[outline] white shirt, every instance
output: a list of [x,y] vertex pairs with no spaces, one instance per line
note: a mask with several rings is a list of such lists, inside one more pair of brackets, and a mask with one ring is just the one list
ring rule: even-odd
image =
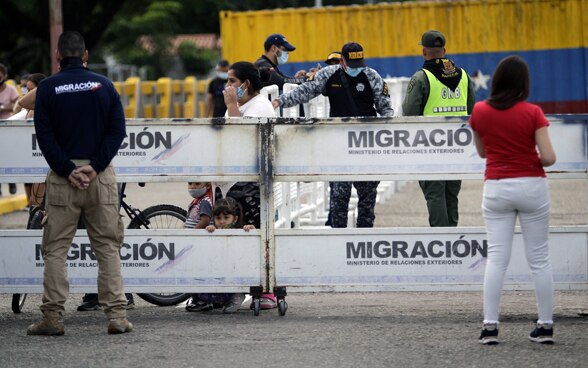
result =
[[[242,105],[239,105],[239,110],[242,117],[276,117],[276,114],[270,101],[266,96],[259,94]],[[227,111],[224,117],[229,117]]]

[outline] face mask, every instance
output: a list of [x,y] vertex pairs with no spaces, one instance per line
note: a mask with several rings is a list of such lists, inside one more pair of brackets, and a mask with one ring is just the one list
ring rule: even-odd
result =
[[241,100],[245,94],[245,90],[242,87],[242,85],[236,88],[236,92],[238,100]]
[[217,77],[223,80],[227,80],[228,78],[228,72],[216,72]]
[[188,189],[189,194],[194,198],[198,198],[204,195],[208,190],[208,188],[204,187],[205,188],[192,189]]
[[363,71],[364,67],[354,68],[347,67],[345,71],[349,76],[354,77],[355,77]]
[[285,64],[288,60],[289,53],[286,51],[281,51],[281,54],[279,55],[277,55],[277,61],[278,65],[280,65]]
[[23,95],[27,93],[28,91],[27,87],[25,86],[26,87],[21,87],[21,94]]

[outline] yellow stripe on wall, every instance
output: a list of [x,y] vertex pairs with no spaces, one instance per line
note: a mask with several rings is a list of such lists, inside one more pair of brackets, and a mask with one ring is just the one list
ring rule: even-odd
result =
[[298,49],[290,55],[290,62],[323,60],[329,52],[340,49],[343,44],[349,41],[359,42],[364,48],[367,58],[412,56],[420,54],[422,50],[418,43],[423,32],[429,29],[441,30],[447,38],[446,47],[451,54],[527,50],[537,50],[584,47],[587,43],[588,23],[586,14],[588,0],[478,0],[470,1],[390,3],[373,5],[288,9],[240,12],[224,11],[220,13],[223,56],[231,62],[242,60],[254,61],[264,52],[263,44],[267,36],[273,33],[282,33]]

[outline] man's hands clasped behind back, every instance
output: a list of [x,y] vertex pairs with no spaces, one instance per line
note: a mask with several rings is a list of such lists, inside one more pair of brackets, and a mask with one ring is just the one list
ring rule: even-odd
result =
[[89,186],[91,181],[97,177],[97,173],[91,165],[86,165],[79,167],[72,171],[69,176],[68,179],[72,187],[74,187],[83,190],[87,189]]

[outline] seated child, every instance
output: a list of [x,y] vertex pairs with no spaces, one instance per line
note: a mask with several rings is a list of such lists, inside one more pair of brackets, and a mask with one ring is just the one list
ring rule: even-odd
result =
[[[256,227],[253,225],[246,225],[242,226],[242,211],[240,205],[232,198],[229,197],[218,200],[215,204],[212,213],[214,222],[205,227],[208,232],[214,232],[217,228],[222,229],[230,229],[243,228],[246,232]],[[245,294],[239,293],[201,293],[199,294],[194,294],[186,306],[186,310],[191,312],[200,311],[208,311],[212,310],[215,304],[223,304],[223,313],[234,313],[240,308],[245,298]]]
[[[211,222],[212,214],[212,187],[211,183],[189,182],[188,185],[188,192],[193,199],[190,204],[187,210],[187,216],[185,221],[184,228],[189,229],[203,229]],[[197,294],[193,294],[186,307],[187,311],[189,306],[195,304],[197,301]]]

